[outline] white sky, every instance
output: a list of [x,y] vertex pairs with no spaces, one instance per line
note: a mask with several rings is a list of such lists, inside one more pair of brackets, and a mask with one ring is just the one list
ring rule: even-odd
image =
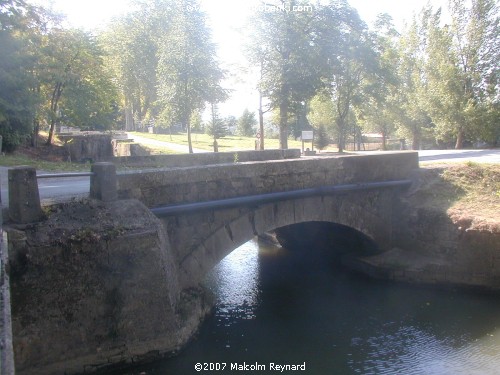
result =
[[[241,36],[238,30],[245,26],[250,7],[261,4],[261,0],[200,0],[202,9],[208,14],[213,32],[213,37],[219,48],[219,58],[225,68],[231,70],[232,66],[242,65]],[[106,23],[114,17],[127,13],[130,9],[130,0],[30,0],[51,7],[57,11],[65,14],[70,25],[90,30],[105,27]],[[418,13],[428,2],[436,8],[440,6],[446,8],[447,0],[349,0],[350,4],[358,10],[362,19],[370,25],[378,13],[387,13],[392,16],[397,29],[401,30],[405,22],[409,22],[414,14]],[[255,89],[255,83],[242,83],[240,77],[234,77],[225,84],[235,89],[230,100],[220,106],[221,115],[233,115],[237,117],[247,108],[252,111],[256,111],[258,98]]]

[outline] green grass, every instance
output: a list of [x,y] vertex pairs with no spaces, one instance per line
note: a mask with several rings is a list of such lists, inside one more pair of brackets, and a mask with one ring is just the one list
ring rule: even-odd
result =
[[453,163],[436,166],[428,165],[422,169],[424,185],[416,194],[415,198],[421,206],[430,207],[444,211],[451,210],[456,213],[462,213],[466,215],[498,221],[498,213],[500,209],[500,164],[482,164],[470,162],[464,163]]
[[[0,156],[0,166],[11,167],[23,165],[30,166],[42,171],[53,172],[86,171],[90,171],[90,163],[74,163],[59,161],[49,161],[43,160],[19,153]],[[255,150],[255,137],[228,136],[218,139],[219,152],[229,152],[243,150]],[[165,142],[174,143],[187,146],[187,134],[175,134],[171,135],[140,133],[131,133],[143,137]],[[192,134],[193,147],[209,151],[213,151],[213,139],[206,134]],[[165,147],[148,145],[143,147],[148,148],[153,155],[170,154],[179,153]],[[279,143],[278,139],[265,139],[265,149],[279,149]],[[288,140],[288,148],[302,148],[301,141]],[[118,169],[134,169],[139,168],[136,166],[130,167],[126,165],[119,165]]]
[[[217,140],[219,147],[219,152],[228,152],[242,150],[254,150],[256,138],[250,137],[234,136],[230,135]],[[169,135],[167,134],[154,134],[133,132],[135,133],[131,133],[142,137],[166,142],[179,144],[187,146],[188,145],[186,133]],[[206,134],[200,134],[194,133],[192,136],[192,146],[195,148],[211,151],[213,150],[213,138]],[[265,139],[265,149],[279,149],[279,139]],[[302,146],[301,141],[289,140],[288,145],[289,148],[301,148]]]

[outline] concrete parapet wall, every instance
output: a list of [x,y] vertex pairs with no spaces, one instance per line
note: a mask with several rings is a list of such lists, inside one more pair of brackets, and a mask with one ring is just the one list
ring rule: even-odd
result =
[[284,159],[300,158],[300,149],[289,149],[287,150],[274,150],[252,151],[219,152],[217,153],[211,152],[191,154],[154,155],[148,156],[138,156],[118,157],[113,159],[114,163],[139,164],[155,163],[166,168],[172,168],[198,166],[204,165],[219,164],[254,161],[279,160]]
[[59,139],[64,142],[70,158],[72,162],[95,161],[109,161],[113,155],[113,150],[111,142],[112,136],[108,134],[76,134],[74,135],[58,135]]
[[331,157],[322,157],[285,160],[275,160],[271,163],[265,162],[251,162],[222,165],[215,165],[135,172],[124,172],[118,175],[118,198],[136,198],[150,207],[173,204],[214,200],[250,195],[293,190],[330,185],[406,179],[414,169],[418,168],[418,156],[416,152],[404,152],[395,154],[390,153],[373,155],[355,155]]

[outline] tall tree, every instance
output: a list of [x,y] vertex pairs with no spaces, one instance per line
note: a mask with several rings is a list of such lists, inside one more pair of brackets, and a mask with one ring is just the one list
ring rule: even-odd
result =
[[290,1],[276,0],[266,6],[275,7],[278,12],[258,12],[255,18],[255,38],[253,38],[253,63],[261,65],[261,79],[258,90],[269,99],[272,108],[279,111],[280,148],[284,149],[288,148],[288,122],[291,115],[295,114],[302,104],[315,94],[320,82],[320,76],[317,62],[318,51],[314,42],[314,11],[289,11],[295,6],[310,4],[295,0]]
[[395,99],[398,87],[398,82],[396,73],[398,64],[399,56],[396,47],[399,35],[395,29],[391,17],[387,14],[381,14],[377,16],[375,24],[375,30],[372,36],[374,43],[374,50],[377,56],[377,60],[378,64],[374,67],[373,74],[369,74],[361,87],[361,95],[362,99],[357,108],[357,117],[363,125],[364,130],[378,133],[382,135],[382,150],[387,150],[387,140],[389,136],[395,129],[394,115],[396,104]]
[[450,10],[452,25],[440,27],[440,11],[432,12],[432,7],[427,10],[430,16],[425,24],[428,38],[427,53],[428,104],[432,119],[435,124],[438,137],[442,139],[455,138],[455,148],[462,148],[466,139],[475,140],[481,132],[477,130],[485,127],[484,120],[494,120],[494,116],[484,115],[490,110],[495,111],[494,103],[498,101],[500,69],[498,63],[500,59],[500,17],[497,2],[493,0],[450,0]]
[[403,138],[410,139],[411,147],[414,151],[420,149],[422,138],[426,130],[430,131],[432,123],[427,106],[426,99],[426,95],[427,87],[425,75],[425,43],[426,39],[420,23],[414,18],[412,22],[399,38],[397,49],[398,49],[399,60],[396,70],[398,78],[398,88],[395,95],[393,109],[395,124],[398,132]]
[[[47,106],[50,127],[47,141],[48,145],[52,144],[56,124],[60,122],[63,115],[75,125],[86,126],[90,125],[86,117],[95,112],[111,112],[112,108],[102,108],[102,100],[111,107],[113,99],[106,98],[106,92],[114,96],[112,91],[113,85],[109,77],[104,72],[102,57],[103,53],[94,37],[84,32],[74,29],[52,29],[49,34],[44,54],[46,74],[46,80],[44,84],[47,90]],[[104,121],[106,117],[101,117],[99,121]],[[73,98],[69,97],[71,93],[75,95]],[[111,124],[100,124],[106,126]]]
[[109,55],[107,62],[113,69],[119,86],[122,92],[122,104],[125,120],[125,128],[129,130],[135,130],[138,123],[147,122],[152,119],[156,119],[160,114],[161,110],[157,104],[158,98],[157,92],[158,80],[157,74],[159,57],[158,48],[163,38],[169,33],[171,22],[170,1],[160,0],[145,0],[136,2],[134,10],[125,16],[114,21],[108,30],[100,36]]
[[204,107],[205,102],[215,103],[220,99],[213,99],[224,73],[219,67],[216,59],[215,46],[211,41],[210,32],[206,24],[205,16],[196,0],[183,0],[171,4],[171,10],[173,17],[170,32],[164,36],[159,48],[158,79],[158,90],[159,100],[161,104],[169,107],[171,115],[181,123],[183,127],[187,131],[189,152],[193,152],[192,145],[190,120],[193,112]]
[[21,0],[3,0],[0,5],[0,132],[5,150],[11,151],[22,142],[28,139],[32,131],[37,111],[38,100],[37,81],[34,71],[38,54],[38,36],[36,31],[44,27],[44,9],[32,6]]
[[318,30],[318,42],[320,46],[323,63],[323,77],[325,88],[334,103],[336,117],[335,121],[339,153],[344,150],[347,134],[352,124],[349,124],[349,118],[353,117],[353,105],[359,98],[361,84],[368,74],[372,74],[377,68],[377,59],[365,24],[361,20],[356,10],[345,1],[332,1],[321,8]]

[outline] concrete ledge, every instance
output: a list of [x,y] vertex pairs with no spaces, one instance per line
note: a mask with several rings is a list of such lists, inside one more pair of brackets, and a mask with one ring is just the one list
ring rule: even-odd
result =
[[154,163],[163,167],[168,168],[186,167],[219,164],[255,161],[277,160],[297,158],[300,158],[300,149],[288,149],[286,150],[242,151],[226,152],[219,152],[217,153],[211,152],[192,154],[155,155],[147,156],[135,156],[117,157],[113,159],[113,163],[141,164]]

